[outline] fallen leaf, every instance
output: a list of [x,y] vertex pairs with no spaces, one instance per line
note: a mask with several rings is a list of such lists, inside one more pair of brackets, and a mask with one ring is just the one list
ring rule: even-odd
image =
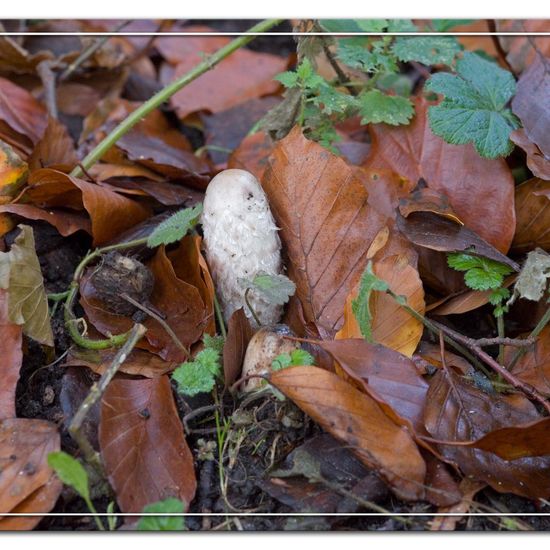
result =
[[109,384],[102,401],[99,437],[102,458],[109,481],[115,492],[119,508],[126,513],[140,513],[145,505],[171,497],[182,499],[187,510],[195,494],[196,482],[192,455],[185,440],[184,432],[173,397],[169,378],[164,376],[156,379],[128,379],[116,378]]
[[421,453],[426,463],[426,477],[425,481],[426,491],[426,500],[436,506],[449,506],[461,501],[462,494],[458,484],[454,477],[451,473],[448,466],[427,450],[421,449]]
[[305,367],[292,367],[270,374],[270,382],[333,436],[347,444],[365,465],[376,470],[389,484],[396,495],[406,500],[417,500],[423,497],[426,466],[414,442],[406,429],[395,424],[383,411],[379,404],[368,395],[361,392],[334,374],[312,366]]
[[119,194],[100,186],[81,179],[72,177],[56,170],[46,168],[38,170],[32,173],[29,179],[29,185],[23,197],[37,206],[45,208],[60,206],[78,209],[84,208],[90,216],[94,246],[102,245],[114,238],[127,229],[149,217],[149,210],[138,203]]
[[269,158],[273,150],[274,146],[273,140],[264,132],[258,132],[244,138],[238,147],[233,151],[228,160],[227,167],[229,169],[233,168],[246,170],[252,173],[258,181],[262,181],[264,173],[267,167]]
[[21,326],[24,334],[44,345],[53,346],[53,338],[47,301],[40,264],[35,249],[35,243],[32,227],[20,225],[21,231],[15,240],[9,252],[0,252],[0,288],[7,291],[8,313],[8,320],[12,323]]
[[[437,372],[431,380],[427,398],[424,416],[426,427],[432,436],[439,440],[459,442],[470,442],[500,428],[524,424],[540,418],[535,408],[526,398],[518,397],[505,398],[499,395],[489,395],[474,387],[458,376],[448,370]],[[476,480],[485,482],[498,492],[509,492],[529,498],[547,498],[550,494],[550,457],[532,457],[506,461],[494,454],[467,446],[446,445],[442,444],[439,448],[446,459],[457,464],[466,476]],[[448,382],[451,375],[452,383]]]
[[539,247],[550,252],[550,182],[537,178],[533,178],[516,187],[516,200],[515,198],[517,221],[516,231],[512,245],[512,250],[517,253],[524,253]]
[[517,84],[517,90],[512,102],[512,109],[521,121],[528,138],[537,145],[546,157],[550,159],[550,141],[546,129],[550,123],[550,103],[547,99],[550,95],[550,58],[537,55],[534,61],[521,76]]
[[56,119],[49,117],[48,124],[42,137],[37,143],[28,161],[30,170],[35,170],[55,165],[62,165],[66,166],[70,169],[74,168],[78,161],[75,150],[73,141],[68,132],[67,128]]
[[17,522],[12,518],[1,517],[2,513],[17,512],[48,513],[53,508],[62,489],[62,484],[47,463],[48,452],[60,451],[60,437],[56,426],[49,422],[37,419],[12,418],[0,421],[0,485],[0,530],[7,530],[11,528],[32,529],[43,517],[26,518],[26,521]]
[[224,344],[223,353],[223,359],[224,381],[226,387],[230,387],[241,375],[242,366],[248,344],[253,336],[254,332],[244,312],[243,307],[233,312],[229,320],[227,330],[227,337]]
[[288,259],[288,275],[297,286],[296,295],[302,303],[306,322],[314,322],[329,334],[341,328],[345,301],[348,294],[358,281],[367,263],[367,251],[386,220],[367,204],[368,194],[361,182],[343,160],[303,136],[300,128],[296,127],[275,147],[262,181],[276,222],[281,229],[280,234]]
[[0,77],[0,119],[6,123],[15,131],[30,139],[35,145],[43,135],[47,125],[47,118],[46,109],[26,90],[18,86],[6,79]]
[[[523,149],[527,156],[526,160],[527,166],[531,171],[535,177],[541,178],[546,180],[550,180],[550,158],[547,158],[537,145],[528,138],[523,128],[515,130],[510,134],[510,140],[522,149]],[[516,216],[517,214],[517,205],[516,207]]]
[[0,204],[15,196],[26,181],[28,174],[28,166],[13,149],[6,143],[0,140]]
[[416,114],[411,124],[397,127],[380,124],[370,126],[372,141],[371,153],[365,167],[369,170],[390,170],[406,178],[415,185],[422,177],[431,189],[444,193],[449,198],[449,204],[465,225],[502,252],[507,252],[512,240],[515,224],[513,201],[514,184],[511,172],[503,159],[491,160],[481,158],[471,145],[450,145],[432,133],[427,120],[427,109],[430,104],[419,97],[416,101]]

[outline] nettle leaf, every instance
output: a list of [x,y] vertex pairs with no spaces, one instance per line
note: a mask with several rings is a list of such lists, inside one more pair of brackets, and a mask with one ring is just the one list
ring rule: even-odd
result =
[[292,88],[298,86],[299,80],[298,74],[293,71],[286,71],[275,76],[274,79],[280,82],[287,88]]
[[369,261],[362,275],[358,294],[356,299],[352,300],[352,311],[359,325],[363,337],[369,342],[373,343],[372,328],[372,314],[370,308],[370,298],[373,291],[380,291],[384,292],[388,290],[389,286],[386,282],[380,279],[374,274],[371,261]]
[[509,138],[511,131],[519,127],[519,122],[506,105],[515,93],[516,85],[513,75],[492,62],[488,61],[473,53],[466,52],[456,65],[457,74],[439,73],[432,76],[426,85],[426,89],[444,95],[443,101],[438,105],[429,108],[429,120],[432,131],[450,144],[460,144],[473,143],[477,151],[482,157],[491,158],[508,155],[513,150],[513,144]]
[[414,37],[397,37],[392,47],[393,52],[399,60],[404,62],[417,61],[427,65],[440,64],[451,65],[457,55],[461,50],[461,46],[454,37],[432,36],[416,36]]
[[89,493],[88,474],[82,465],[79,461],[63,451],[49,453],[47,458],[48,464],[56,473],[60,480],[65,484],[71,487],[85,500],[89,500],[90,495]]
[[359,111],[362,117],[361,124],[376,123],[386,123],[392,125],[407,124],[414,114],[414,107],[409,99],[401,96],[392,96],[385,94],[379,90],[371,90],[358,97],[360,106]]
[[[137,527],[137,531],[178,531],[185,530],[184,516],[146,516],[139,519]],[[168,499],[147,505],[143,509],[143,513],[174,514],[180,514],[184,512],[185,505],[182,501],[174,498],[168,498]]]
[[504,277],[513,271],[510,267],[504,264],[485,258],[462,253],[449,253],[447,259],[448,265],[452,268],[456,270],[465,272],[465,282],[468,287],[472,289],[481,291],[498,289],[503,283]]
[[295,284],[287,277],[283,275],[270,275],[261,271],[250,281],[244,279],[243,284],[247,287],[260,291],[262,294],[271,304],[282,305],[286,304],[291,296],[295,294],[296,288]]
[[39,261],[35,249],[35,244],[32,227],[24,225],[20,225],[21,232],[16,238],[9,252],[0,252],[0,288],[8,291],[8,313],[9,321],[23,327],[23,333],[38,342],[53,347],[53,335],[51,327],[47,300]]
[[180,210],[158,225],[148,238],[147,245],[152,248],[162,245],[166,245],[181,240],[198,222],[203,209],[200,203],[192,207]]

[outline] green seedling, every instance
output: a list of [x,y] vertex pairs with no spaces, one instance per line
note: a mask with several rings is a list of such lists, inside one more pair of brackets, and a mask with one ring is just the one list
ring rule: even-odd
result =
[[185,510],[185,506],[182,501],[174,498],[169,498],[164,500],[147,505],[143,509],[143,513],[152,514],[167,514],[166,516],[144,516],[140,518],[137,527],[137,531],[181,531],[186,529],[185,524],[185,518],[182,516],[174,516],[169,514],[182,514]]

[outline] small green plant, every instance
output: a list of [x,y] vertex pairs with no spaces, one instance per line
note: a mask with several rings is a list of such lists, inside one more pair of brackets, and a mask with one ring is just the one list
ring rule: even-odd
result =
[[272,362],[271,368],[274,372],[286,368],[294,366],[309,366],[314,365],[314,357],[307,351],[301,349],[297,349],[288,354],[289,353],[279,354]]
[[202,204],[199,203],[192,207],[178,211],[162,222],[157,226],[148,238],[147,245],[151,248],[159,246],[163,244],[166,245],[181,240],[189,231],[195,227],[199,220],[202,210]]
[[202,351],[198,353],[193,361],[186,361],[173,371],[172,378],[178,383],[178,391],[184,395],[191,396],[212,391],[214,389],[217,377],[221,374],[221,366],[220,362],[223,345],[223,339],[220,337],[213,337],[206,334],[203,338],[205,347]]
[[[145,516],[140,518],[137,527],[137,531],[181,531],[186,529],[184,517],[182,516],[161,515],[157,516]],[[185,510],[185,505],[181,500],[174,498],[167,499],[146,505],[143,509],[143,513],[152,514],[182,514]]]
[[485,258],[464,253],[449,253],[447,259],[448,265],[455,270],[465,272],[464,279],[467,286],[473,290],[483,291],[492,290],[489,300],[491,304],[495,306],[494,313],[495,317],[501,317],[506,311],[505,301],[510,297],[510,292],[507,288],[503,288],[504,277],[512,273],[513,270],[507,265]]
[[[85,502],[92,515],[99,530],[105,530],[90,497],[88,474],[80,462],[68,454],[62,451],[54,452],[48,454],[48,465],[54,470],[61,481],[65,484],[73,488]],[[112,524],[109,523],[110,529]]]
[[260,271],[252,280],[243,279],[243,283],[247,288],[259,291],[270,303],[278,305],[283,305],[287,303],[289,299],[296,292],[296,285],[289,278],[284,275],[271,275]]

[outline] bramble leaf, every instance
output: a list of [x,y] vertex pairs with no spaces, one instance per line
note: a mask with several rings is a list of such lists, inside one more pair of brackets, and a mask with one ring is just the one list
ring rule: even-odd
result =
[[163,244],[166,245],[180,240],[198,223],[202,210],[202,204],[199,203],[192,207],[180,210],[158,225],[148,238],[147,244],[151,249]]
[[[140,518],[137,527],[137,531],[180,531],[185,530],[184,516],[146,516]],[[143,509],[143,513],[161,513],[172,514],[184,512],[184,505],[182,501],[174,498],[168,498],[168,499],[147,505]]]
[[491,158],[508,155],[513,150],[513,145],[509,138],[511,131],[519,127],[519,122],[506,105],[515,92],[516,86],[513,75],[507,71],[473,53],[466,52],[463,58],[457,61],[457,74],[439,73],[432,76],[426,85],[426,89],[444,95],[443,101],[438,105],[429,108],[429,118],[432,131],[450,144],[460,144],[473,143],[477,151],[482,157]]
[[376,123],[386,123],[392,125],[407,124],[414,114],[414,109],[412,103],[408,98],[397,96],[390,96],[378,90],[370,90],[359,97],[360,104],[361,124]]

